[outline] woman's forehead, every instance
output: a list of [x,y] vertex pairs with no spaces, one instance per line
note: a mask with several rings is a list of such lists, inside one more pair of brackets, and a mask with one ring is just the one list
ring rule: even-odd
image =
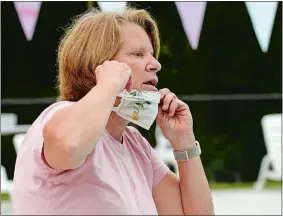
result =
[[128,23],[129,24],[125,24],[122,28],[121,35],[122,41],[133,40],[131,39],[140,40],[149,40],[149,37],[145,30],[140,26],[136,24]]
[[142,27],[136,24],[126,24],[126,25],[122,27],[121,42],[121,46],[124,47],[138,47],[147,50],[153,50],[152,45],[150,39],[148,35]]

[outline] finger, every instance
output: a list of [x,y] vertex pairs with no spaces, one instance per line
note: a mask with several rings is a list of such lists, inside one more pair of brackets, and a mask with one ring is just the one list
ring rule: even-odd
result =
[[188,105],[189,104],[187,104],[184,102],[180,100],[178,100],[179,102],[179,106],[178,106],[176,111],[174,112],[181,112],[185,110],[189,110],[190,109]]
[[175,94],[171,92],[167,94],[163,100],[162,107],[163,110],[167,110],[169,107],[169,106],[173,99],[177,98]]
[[170,105],[168,111],[170,117],[172,117],[175,113],[175,112],[179,105],[179,101],[176,97],[175,100],[174,98]]
[[170,94],[170,90],[167,88],[163,88],[165,89],[160,89],[159,91],[161,94],[161,101],[164,97],[164,96],[168,94],[169,92]]

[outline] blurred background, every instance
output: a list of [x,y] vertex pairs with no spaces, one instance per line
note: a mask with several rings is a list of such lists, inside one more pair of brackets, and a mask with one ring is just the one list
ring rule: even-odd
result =
[[[159,74],[158,88],[168,88],[189,105],[193,116],[195,134],[202,147],[202,162],[212,190],[216,214],[248,214],[277,215],[281,214],[281,150],[282,76],[282,2],[120,2],[93,2],[82,1],[74,2],[1,2],[1,43],[2,47],[1,96],[1,168],[2,214],[12,214],[9,195],[12,182],[18,144],[21,139],[18,135],[24,133],[42,111],[56,100],[57,92],[55,87],[57,73],[56,52],[60,37],[74,16],[84,12],[90,7],[98,7],[103,10],[123,10],[125,4],[148,10],[156,19],[161,35],[161,50],[160,61],[163,70]],[[141,132],[157,150],[164,161],[173,171],[177,172],[175,166],[170,145],[154,125],[149,131],[138,128]],[[3,186],[8,187],[3,192]]]

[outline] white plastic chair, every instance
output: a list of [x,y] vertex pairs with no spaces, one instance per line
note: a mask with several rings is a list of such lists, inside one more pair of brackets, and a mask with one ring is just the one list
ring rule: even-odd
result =
[[177,176],[179,175],[178,166],[178,165],[174,157],[173,150],[173,149],[170,143],[163,135],[161,130],[157,124],[156,126],[155,135],[156,141],[156,145],[155,149],[158,154],[165,164],[171,169],[173,168],[173,170]]
[[18,153],[21,145],[24,139],[25,134],[23,133],[19,134],[14,135],[13,140],[13,142],[16,153]]
[[2,164],[1,167],[1,193],[5,193],[9,195],[12,200],[12,195],[13,183],[12,181],[8,179],[7,173],[5,168]]
[[18,133],[23,133],[27,132],[31,125],[18,125],[17,122],[17,115],[13,113],[2,113],[1,116],[1,135],[8,135]]
[[17,115],[13,113],[2,113],[1,116],[1,132],[5,132],[14,130],[14,129],[17,124]]
[[[267,153],[263,158],[261,164],[257,181],[254,185],[254,190],[263,190],[266,179],[270,180],[279,181],[282,179],[281,165],[282,137],[281,121],[282,115],[280,114],[270,114],[263,117],[261,121],[262,128],[266,147]],[[272,169],[269,169],[271,165]]]

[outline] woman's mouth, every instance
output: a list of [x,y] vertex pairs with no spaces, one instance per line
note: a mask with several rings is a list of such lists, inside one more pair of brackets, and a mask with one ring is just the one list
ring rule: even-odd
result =
[[142,86],[142,90],[154,91],[158,91],[158,90],[155,86],[157,85],[158,81],[158,79],[156,78],[149,80],[143,83]]
[[142,84],[142,90],[153,91],[157,91],[159,90],[155,87],[157,83],[157,80],[150,80]]

